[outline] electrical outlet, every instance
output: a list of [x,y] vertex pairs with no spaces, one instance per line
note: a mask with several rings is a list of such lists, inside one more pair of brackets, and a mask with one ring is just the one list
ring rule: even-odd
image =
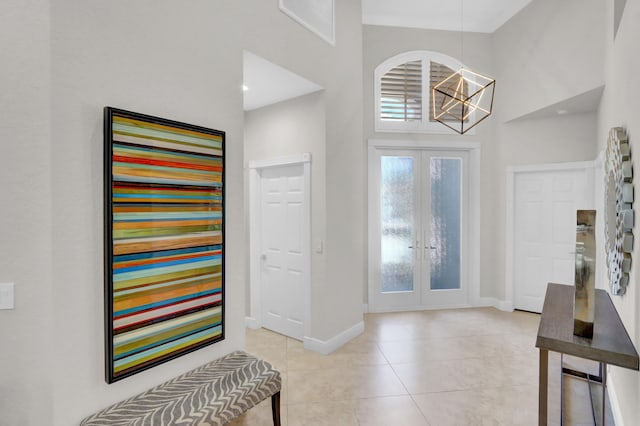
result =
[[0,283],[0,310],[5,309],[14,309],[14,283]]

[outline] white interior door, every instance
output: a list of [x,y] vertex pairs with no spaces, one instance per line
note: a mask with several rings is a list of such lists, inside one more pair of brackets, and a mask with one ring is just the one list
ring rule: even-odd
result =
[[303,164],[295,164],[266,168],[259,171],[260,179],[260,222],[259,226],[260,238],[260,277],[262,301],[262,325],[266,328],[297,339],[302,339],[304,334],[305,303],[303,299],[305,285],[309,275],[308,266],[309,247],[307,247],[308,224]]
[[377,150],[373,160],[371,178],[376,189],[372,191],[371,216],[374,231],[370,243],[374,275],[370,279],[370,308],[374,311],[421,309],[429,307],[455,307],[468,305],[467,263],[466,236],[467,232],[468,180],[468,153],[461,151],[423,150]]
[[593,170],[589,168],[577,168],[566,170],[529,171],[516,173],[514,177],[514,308],[535,312],[541,312],[548,281],[574,285],[574,262],[576,219],[576,210],[581,209],[592,209],[594,204],[593,193]]

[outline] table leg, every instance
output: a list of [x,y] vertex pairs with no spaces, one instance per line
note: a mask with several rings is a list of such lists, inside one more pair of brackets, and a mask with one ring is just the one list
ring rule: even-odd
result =
[[273,422],[274,426],[281,426],[280,405],[280,391],[279,391],[273,395],[272,396],[272,414]]
[[540,348],[539,359],[539,426],[546,426],[547,422],[548,386],[548,350]]
[[606,410],[606,391],[607,369],[607,363],[600,363],[600,375],[602,379],[602,421],[601,426],[605,426]]
[[560,426],[564,426],[564,354],[560,352]]

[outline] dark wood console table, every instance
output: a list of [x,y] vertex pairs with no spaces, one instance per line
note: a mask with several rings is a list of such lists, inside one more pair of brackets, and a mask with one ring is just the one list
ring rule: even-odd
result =
[[639,371],[639,358],[635,348],[627,333],[607,292],[603,290],[596,290],[595,304],[594,334],[592,340],[573,335],[573,286],[549,283],[547,289],[536,342],[539,352],[539,425],[547,425],[548,375],[548,350],[600,362],[600,377],[563,369],[563,373],[577,375],[602,384],[602,425],[604,425],[606,389],[606,366],[610,364]]

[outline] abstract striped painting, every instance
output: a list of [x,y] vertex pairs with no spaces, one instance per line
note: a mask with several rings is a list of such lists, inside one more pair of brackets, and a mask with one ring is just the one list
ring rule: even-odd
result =
[[105,278],[107,383],[113,382],[223,339],[224,295],[224,132],[106,107],[105,112]]

